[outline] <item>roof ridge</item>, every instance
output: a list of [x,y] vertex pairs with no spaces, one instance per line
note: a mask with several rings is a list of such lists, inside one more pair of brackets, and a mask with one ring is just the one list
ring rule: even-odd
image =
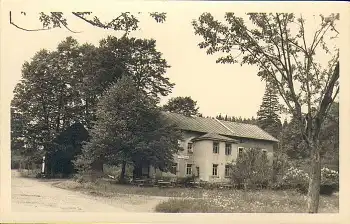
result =
[[256,124],[252,124],[240,122],[234,121],[225,121],[224,119],[225,122],[237,124],[243,125],[256,126],[258,126]]
[[229,128],[224,124],[216,118],[214,118],[216,121],[228,130],[234,135],[235,133]]

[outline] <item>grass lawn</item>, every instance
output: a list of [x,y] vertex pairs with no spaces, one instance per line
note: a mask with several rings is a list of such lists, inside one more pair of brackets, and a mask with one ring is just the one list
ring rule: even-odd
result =
[[[297,213],[306,212],[306,197],[295,191],[279,191],[265,190],[255,191],[233,190],[223,189],[211,190],[201,189],[179,188],[168,188],[146,187],[140,187],[127,185],[113,184],[103,181],[99,181],[96,183],[80,183],[68,180],[54,184],[57,187],[80,191],[100,196],[111,197],[121,194],[130,194],[156,196],[170,197],[170,199],[157,205],[156,210],[158,212],[177,213],[181,212],[185,213],[200,212],[218,212],[225,213],[229,212],[246,213]],[[321,196],[319,213],[339,213],[339,198],[336,194],[331,196]]]
[[[209,193],[206,197],[199,199],[173,198],[161,203],[157,205],[156,212],[177,213],[203,213],[207,212],[212,213],[302,213],[307,211],[306,198],[305,196],[293,191],[273,191],[271,190],[255,191],[234,190],[229,192],[221,192],[216,191]],[[320,206],[319,213],[339,213],[339,201],[337,196],[321,196],[320,201]]]

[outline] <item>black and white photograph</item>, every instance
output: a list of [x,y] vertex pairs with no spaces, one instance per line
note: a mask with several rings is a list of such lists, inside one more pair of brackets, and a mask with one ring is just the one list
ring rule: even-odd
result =
[[11,212],[43,213],[47,212],[124,213],[339,213],[339,123],[340,25],[343,18],[336,10],[320,13],[315,9],[308,12],[266,11],[225,9],[213,10],[183,7],[173,11],[171,5],[151,11],[135,7],[134,11],[107,7],[105,11],[89,11],[82,6],[69,11],[39,10],[35,11],[13,4],[2,10],[1,80],[2,94],[6,92],[7,97],[1,97],[2,111],[9,114],[9,166]]

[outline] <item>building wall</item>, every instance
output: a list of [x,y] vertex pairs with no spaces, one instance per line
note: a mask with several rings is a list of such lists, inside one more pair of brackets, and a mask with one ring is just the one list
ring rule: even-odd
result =
[[[179,151],[178,153],[174,155],[174,163],[177,163],[177,171],[176,175],[179,177],[183,177],[187,176],[186,173],[186,168],[187,164],[191,164],[195,164],[194,157],[194,154],[188,153],[188,149],[187,148],[188,144],[193,138],[201,136],[202,134],[194,132],[191,132],[185,131],[181,134],[183,134],[183,139],[181,143],[182,148],[183,146],[183,151]],[[155,168],[151,168],[150,171],[150,175],[152,176],[157,175],[155,174],[159,175],[162,173],[158,170],[153,169]],[[191,168],[195,171],[195,165]]]
[[269,160],[271,166],[273,162],[273,145],[275,145],[271,142],[264,141],[260,140],[245,140],[244,142],[239,144],[240,147],[251,148],[258,148],[265,149],[267,152],[267,157]]
[[[273,143],[264,141],[256,140],[245,140],[242,142],[237,144],[231,143],[231,155],[225,155],[225,142],[219,142],[219,154],[213,153],[213,140],[204,140],[193,143],[193,154],[189,160],[184,160],[188,163],[193,163],[193,170],[197,165],[199,168],[199,179],[206,181],[215,182],[220,182],[229,181],[229,178],[225,178],[225,165],[233,163],[236,161],[238,154],[238,147],[251,148],[259,148],[263,149],[267,151],[267,156],[269,160],[271,165],[273,161]],[[213,176],[212,174],[213,164],[218,164],[218,176]],[[186,176],[185,174],[186,164],[182,164],[184,168],[179,172],[178,176]],[[190,136],[192,137],[190,133],[186,136]],[[186,148],[184,152],[186,154]]]
[[[196,175],[196,167],[199,167],[199,179],[204,181],[215,182],[222,182],[229,181],[229,178],[225,178],[225,165],[233,163],[236,161],[239,147],[250,148],[259,148],[267,150],[267,156],[269,160],[271,165],[273,160],[273,143],[264,141],[254,140],[246,140],[240,143],[231,145],[231,155],[225,155],[225,142],[219,142],[219,153],[214,155],[213,150],[213,140],[205,140],[193,142],[193,153],[188,153],[187,147],[192,138],[202,135],[194,132],[193,132],[184,132],[182,145],[184,149],[174,156],[174,163],[177,163],[177,171],[176,175],[179,177],[186,177],[186,168],[187,164],[192,164],[192,173]],[[212,175],[213,164],[218,164],[218,174],[216,177]],[[152,174],[153,173],[157,172],[153,169],[151,169]]]
[[[193,153],[189,153],[187,148],[189,141],[190,143],[192,138],[199,137],[201,134],[194,132],[183,132],[183,140],[181,146],[182,146],[184,150],[183,151],[179,151],[175,156],[174,154],[174,162],[177,163],[178,169],[178,171],[177,176],[182,177],[188,176],[186,174],[186,170],[187,164],[191,164],[195,164],[195,149],[196,147],[194,142],[193,145]],[[193,165],[192,167],[192,171],[195,171],[195,166]]]

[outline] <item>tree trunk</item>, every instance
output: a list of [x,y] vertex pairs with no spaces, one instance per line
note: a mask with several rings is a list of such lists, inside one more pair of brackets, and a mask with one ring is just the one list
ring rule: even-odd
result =
[[125,177],[126,163],[124,160],[122,163],[122,168],[120,176],[120,181],[121,183],[125,183]]
[[99,158],[95,160],[91,165],[91,175],[92,181],[95,181],[96,180],[103,175],[103,159],[101,158]]
[[320,158],[319,145],[314,142],[311,142],[310,146],[309,146],[311,150],[311,165],[309,185],[308,193],[307,198],[308,212],[311,213],[316,213],[318,212],[319,202],[320,191],[321,177],[321,165]]

